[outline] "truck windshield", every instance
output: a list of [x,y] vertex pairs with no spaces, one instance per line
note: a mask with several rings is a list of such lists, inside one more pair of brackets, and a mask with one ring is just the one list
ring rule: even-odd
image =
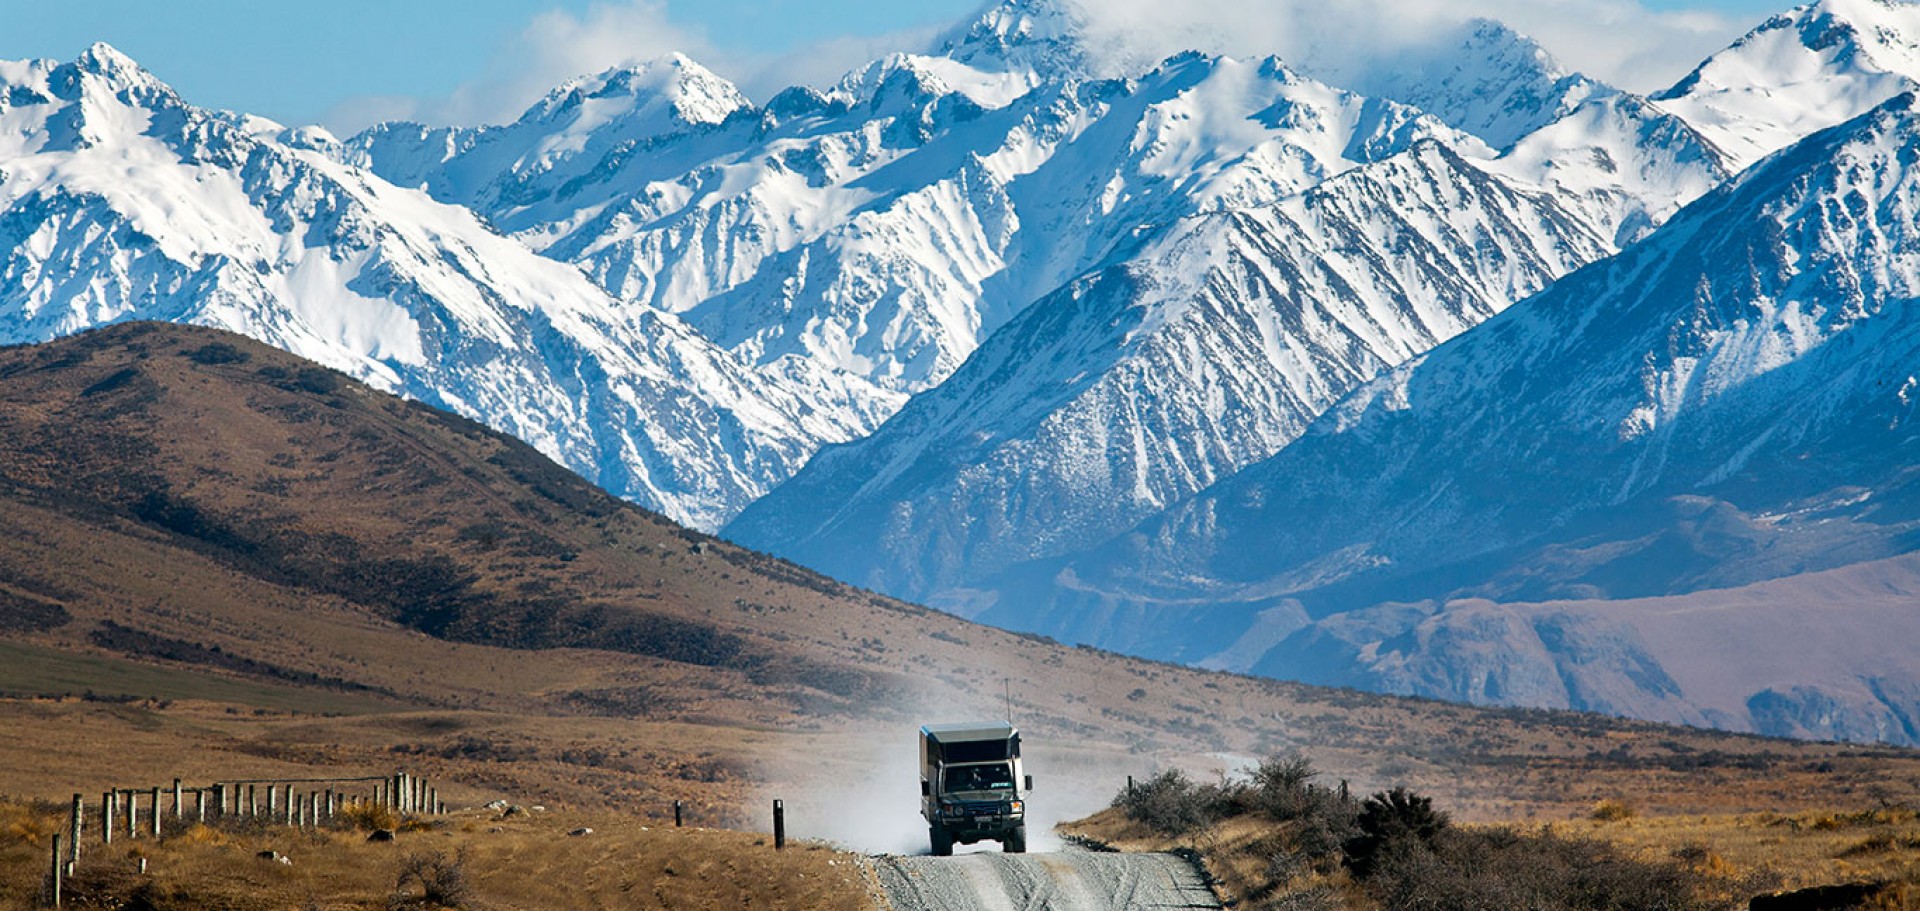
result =
[[1014,787],[1011,765],[1006,762],[954,767],[948,771],[947,791],[958,792],[1009,790]]

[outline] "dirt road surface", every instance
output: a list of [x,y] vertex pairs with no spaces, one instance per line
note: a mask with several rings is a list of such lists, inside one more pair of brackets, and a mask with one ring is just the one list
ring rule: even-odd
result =
[[895,911],[1120,911],[1124,909],[1217,909],[1221,908],[1189,862],[1173,855],[1098,853],[1070,849],[1059,853],[1015,855],[978,853],[947,857],[880,857],[874,863]]

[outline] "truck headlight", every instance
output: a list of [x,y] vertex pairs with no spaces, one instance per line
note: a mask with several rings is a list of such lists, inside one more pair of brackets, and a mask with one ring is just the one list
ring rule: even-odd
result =
[[1023,801],[1011,801],[1010,808],[1011,815],[1020,815],[1023,813],[1024,805]]

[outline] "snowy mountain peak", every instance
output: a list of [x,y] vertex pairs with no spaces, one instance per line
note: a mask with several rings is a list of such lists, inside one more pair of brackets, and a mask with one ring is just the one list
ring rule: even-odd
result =
[[1613,94],[1618,90],[1565,68],[1535,40],[1497,21],[1477,19],[1464,23],[1455,33],[1406,50],[1351,80],[1358,91],[1413,105],[1460,129],[1474,134],[1500,150],[1558,119],[1589,100]]
[[674,53],[642,64],[613,68],[595,75],[575,79],[553,90],[523,116],[522,121],[550,123],[561,120],[592,119],[602,124],[620,117],[641,117],[661,113],[682,124],[717,124],[751,104],[735,85],[682,54]]
[[934,42],[932,54],[986,72],[1025,74],[1034,83],[1051,78],[1083,78],[1088,75],[1091,63],[1085,40],[1087,16],[1076,0],[1001,0]]
[[49,84],[54,93],[69,100],[76,100],[88,85],[132,103],[150,103],[162,99],[178,99],[172,89],[131,58],[105,42],[96,42],[71,63],[54,69],[50,75]]
[[1686,120],[1743,167],[1810,134],[1858,116],[1890,98],[1920,84],[1920,5],[1904,0],[1823,0],[1773,17],[1700,66],[1673,87],[1654,96],[1663,107]]
[[129,82],[153,82],[158,81],[134,60],[106,42],[95,42],[74,61],[75,68],[81,71]]

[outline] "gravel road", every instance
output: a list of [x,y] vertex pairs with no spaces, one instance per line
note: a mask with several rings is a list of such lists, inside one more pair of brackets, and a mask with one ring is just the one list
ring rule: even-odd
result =
[[1069,849],[1058,853],[1016,855],[977,853],[942,858],[883,856],[874,861],[894,911],[1102,911],[1126,909],[1220,909],[1219,904],[1188,862],[1172,855],[1099,853]]

